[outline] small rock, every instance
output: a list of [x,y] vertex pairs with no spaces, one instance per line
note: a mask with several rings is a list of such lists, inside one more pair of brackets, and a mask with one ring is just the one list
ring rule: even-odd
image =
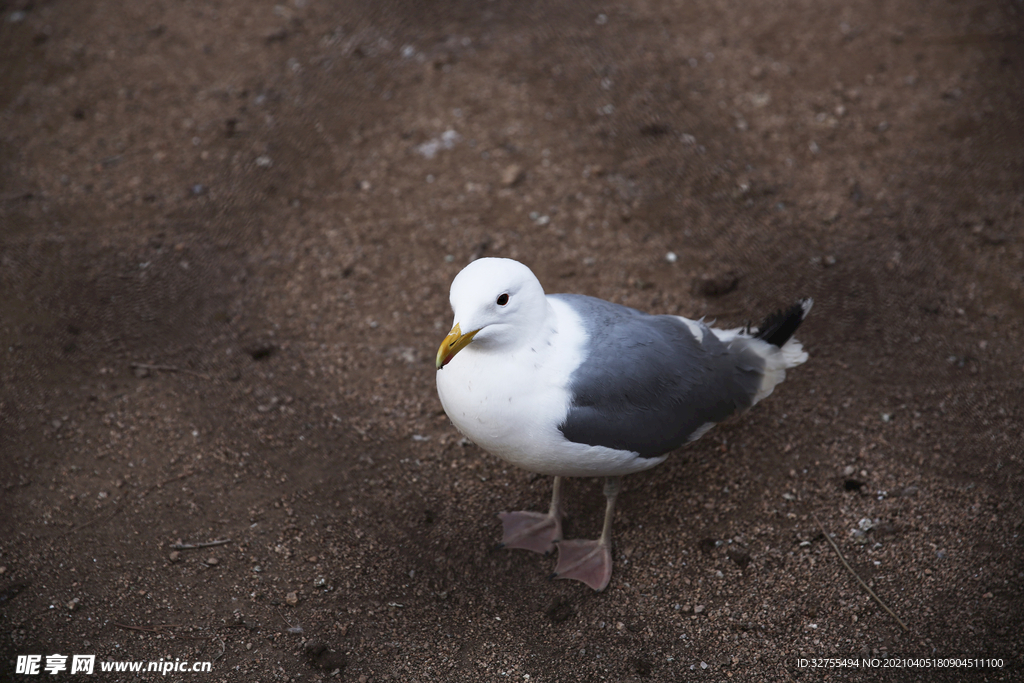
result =
[[876,523],[872,528],[873,535],[879,538],[896,535],[899,531],[899,529],[894,523],[886,522]]
[[706,608],[704,605],[698,605],[694,606],[693,610],[695,614],[699,614],[704,612]]
[[272,343],[266,342],[258,342],[247,346],[244,350],[254,361],[262,361],[272,356],[277,350],[277,346]]
[[504,169],[501,176],[501,183],[506,187],[514,187],[518,185],[525,179],[526,175],[525,171],[519,164],[511,164]]
[[318,561],[318,557],[315,555],[311,555],[306,558],[308,562],[312,563],[316,563]]
[[545,616],[553,623],[558,624],[567,620],[575,614],[572,604],[569,600],[561,596],[556,596],[548,605],[544,611]]
[[726,553],[729,558],[742,569],[746,568],[750,562],[751,559],[749,551],[744,548],[735,546],[731,546]]
[[288,32],[286,28],[282,27],[264,36],[267,43],[284,42],[288,36]]
[[672,131],[670,127],[661,123],[653,122],[644,125],[640,127],[639,131],[641,135],[653,137],[660,137],[668,134]]
[[210,557],[206,559],[206,564],[210,566],[217,566],[219,563],[219,559],[215,557]]
[[315,665],[324,671],[331,672],[342,670],[346,667],[347,661],[345,655],[341,653],[335,653],[322,643],[316,642],[310,642],[306,647],[305,653],[308,659]]
[[175,550],[170,553],[168,558],[170,562],[174,563],[179,561],[181,555],[180,551]]
[[843,470],[843,476],[848,477],[852,476],[856,470],[855,466],[851,465],[847,465]]
[[79,598],[74,598],[65,605],[69,611],[73,611],[77,609],[79,605]]
[[296,591],[292,591],[286,594],[285,601],[289,606],[294,606],[298,604],[299,600]]
[[694,282],[694,291],[705,296],[713,297],[716,296],[722,296],[733,291],[738,287],[739,279],[735,272],[730,271],[723,274],[703,278],[699,279]]
[[137,366],[133,368],[133,373],[136,378],[143,378],[150,377],[151,373],[150,369],[146,367]]

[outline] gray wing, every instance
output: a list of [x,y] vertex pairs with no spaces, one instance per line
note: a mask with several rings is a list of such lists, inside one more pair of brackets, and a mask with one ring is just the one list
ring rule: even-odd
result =
[[698,341],[684,322],[672,316],[648,314],[588,296],[551,295],[565,302],[581,315],[588,335],[586,359],[569,378],[573,401],[560,430],[569,441],[637,452],[643,457],[656,457],[680,446],[703,425],[718,422],[750,406],[762,380],[765,361],[743,337],[725,344],[702,323],[703,339]]

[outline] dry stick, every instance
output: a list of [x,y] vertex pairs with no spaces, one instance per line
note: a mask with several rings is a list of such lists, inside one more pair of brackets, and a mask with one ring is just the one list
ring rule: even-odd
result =
[[219,540],[194,544],[182,543],[177,543],[167,546],[171,549],[176,550],[182,550],[199,549],[209,547],[219,546],[227,544],[231,542],[231,539],[223,539]]
[[180,625],[174,624],[164,624],[146,627],[133,626],[119,623],[120,622],[110,622],[115,626],[124,629],[167,635],[174,636],[175,634],[171,631],[164,630],[167,628],[175,628]]
[[221,646],[221,650],[211,661],[215,662],[223,656],[226,648],[225,641],[223,638],[218,637],[220,641]]
[[874,592],[854,571],[847,562],[837,545],[832,539],[814,513],[810,514],[824,535],[826,539],[838,555],[843,565],[850,573],[879,605],[890,615],[894,618],[904,631],[909,631],[908,627],[904,623]]
[[203,379],[210,379],[209,375],[174,366],[158,364],[150,364],[133,362],[129,364],[132,369],[139,368],[149,370],[172,372],[178,372],[188,374],[199,377]]
[[117,627],[124,629],[169,636],[173,638],[182,638],[196,640],[208,640],[210,636],[187,636],[175,633],[171,630],[166,629],[181,628],[180,624],[160,624],[153,626],[143,627],[124,624],[114,621],[110,623]]
[[170,478],[162,482],[153,485],[143,492],[139,497],[140,500],[153,491],[166,485],[189,477],[195,474],[195,470],[190,469],[179,475]]
[[[121,510],[127,497],[124,498],[110,514],[98,517],[84,523],[65,532],[63,535],[76,532],[97,522],[109,520],[118,514]],[[139,501],[154,490],[162,487],[167,484],[192,476],[196,470],[188,470],[182,474],[171,478],[150,487],[141,493],[138,498]]]

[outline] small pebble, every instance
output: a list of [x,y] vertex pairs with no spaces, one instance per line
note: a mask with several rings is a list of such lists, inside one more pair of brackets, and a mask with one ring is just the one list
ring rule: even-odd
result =
[[521,183],[525,178],[525,172],[523,168],[515,163],[506,167],[502,173],[501,178],[502,184],[507,187],[514,187]]
[[169,561],[173,563],[179,561],[181,555],[180,551],[174,550],[169,555]]
[[696,605],[693,609],[694,613],[697,614],[703,613],[706,609],[704,605]]
[[219,563],[219,559],[215,557],[210,557],[206,560],[206,564],[212,566],[217,566]]
[[293,591],[286,594],[285,601],[289,606],[294,606],[298,604],[299,600],[296,591]]

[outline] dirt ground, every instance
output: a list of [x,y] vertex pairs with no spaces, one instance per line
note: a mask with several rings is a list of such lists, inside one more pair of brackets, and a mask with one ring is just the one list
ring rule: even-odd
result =
[[[166,678],[203,681],[343,681],[1022,680],[1024,643],[1024,235],[1024,8],[1019,1],[683,2],[374,2],[200,0],[7,0],[0,10],[0,680],[37,680],[15,672],[17,655],[94,654],[98,680],[162,680],[158,673],[100,673],[105,661],[210,661],[213,670]],[[462,441],[441,410],[434,386],[434,352],[451,325],[447,286],[465,263],[483,254],[514,257],[532,266],[549,292],[581,292],[640,308],[740,324],[805,295],[817,302],[800,335],[812,358],[745,418],[722,426],[654,470],[626,478],[616,518],[615,573],[606,592],[547,578],[554,561],[521,551],[495,551],[501,510],[546,507],[551,481],[511,467]],[[570,537],[594,537],[604,508],[599,481],[572,480],[567,487]],[[812,669],[815,658],[870,658],[933,669]],[[830,533],[851,567],[906,626],[878,606],[845,567],[821,529]],[[948,657],[971,658],[974,667],[935,668]]]

